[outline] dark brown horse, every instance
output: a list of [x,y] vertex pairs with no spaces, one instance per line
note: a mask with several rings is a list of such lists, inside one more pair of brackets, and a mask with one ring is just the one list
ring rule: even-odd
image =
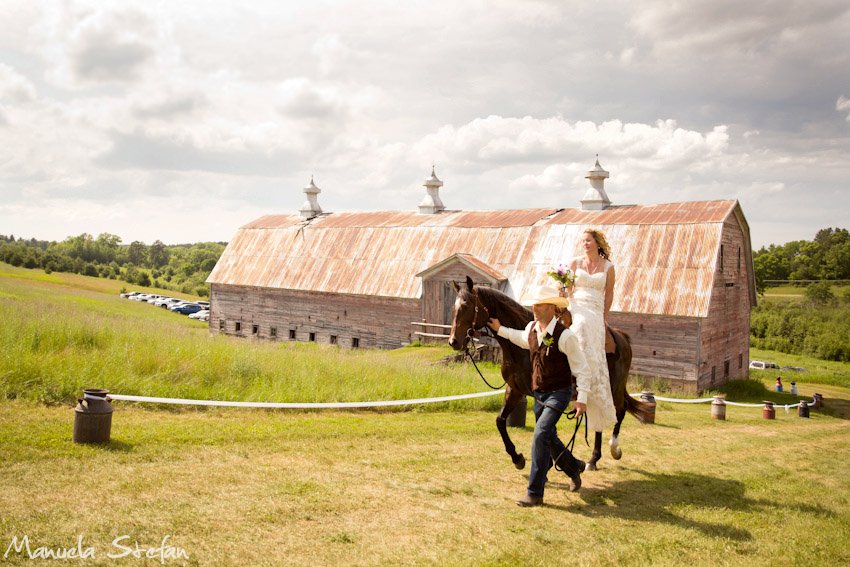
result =
[[[453,321],[449,343],[456,350],[465,349],[474,331],[484,328],[489,318],[496,318],[503,325],[516,329],[524,329],[533,318],[532,312],[501,292],[487,287],[476,287],[468,276],[465,287],[454,284],[458,294],[453,310]],[[497,336],[502,352],[502,376],[506,384],[504,402],[496,421],[507,452],[516,468],[521,469],[525,466],[525,457],[518,453],[507,432],[507,417],[517,406],[523,396],[532,396],[531,385],[531,366],[529,351],[515,345],[508,340]],[[612,327],[611,332],[614,338],[616,347],[615,353],[607,356],[611,387],[617,418],[610,444],[612,457],[617,460],[623,455],[618,443],[618,437],[622,421],[627,411],[633,415],[642,423],[647,423],[651,405],[633,399],[625,390],[632,357],[629,335]],[[595,445],[586,470],[596,470],[596,464],[601,457],[602,436],[599,431],[595,437]]]

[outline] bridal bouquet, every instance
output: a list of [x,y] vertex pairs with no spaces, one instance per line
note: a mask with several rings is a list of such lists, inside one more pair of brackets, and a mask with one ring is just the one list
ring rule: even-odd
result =
[[546,273],[561,285],[562,290],[565,290],[567,286],[572,286],[575,280],[575,276],[570,269],[561,265],[557,268],[553,268]]

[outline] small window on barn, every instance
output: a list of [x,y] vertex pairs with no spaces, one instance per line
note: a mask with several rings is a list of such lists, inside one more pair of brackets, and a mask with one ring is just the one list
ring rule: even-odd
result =
[[724,378],[728,380],[730,369],[730,362],[731,361],[727,360],[724,363]]
[[742,369],[743,365],[743,357],[742,353],[740,354],[739,355],[739,369]]
[[359,338],[355,337],[353,338],[352,339],[352,348],[359,348],[359,344],[360,344]]
[[724,246],[722,243],[720,247],[719,269],[720,272],[723,272],[724,266]]
[[737,269],[740,270],[741,268],[741,248],[739,245],[738,249],[737,262]]
[[716,379],[716,367],[714,366],[712,366],[711,375],[711,384],[715,384],[714,383]]
[[336,345],[337,343],[337,336],[335,335],[331,335],[330,338],[330,344],[332,345]]
[[277,334],[277,330],[276,327],[271,327],[270,330],[270,337],[272,338],[276,338]]
[[235,332],[237,333],[241,332],[241,322],[236,322],[235,325]]
[[290,329],[289,334],[289,339],[291,340],[295,340],[296,338],[296,332],[294,329]]
[[254,335],[258,335],[259,330],[259,326],[257,325],[252,325],[252,334]]
[[220,319],[219,322],[219,330],[221,331],[225,331],[225,329],[226,323],[224,319]]
[[309,335],[309,341],[311,342],[315,342],[316,340],[316,336],[315,332],[310,332]]

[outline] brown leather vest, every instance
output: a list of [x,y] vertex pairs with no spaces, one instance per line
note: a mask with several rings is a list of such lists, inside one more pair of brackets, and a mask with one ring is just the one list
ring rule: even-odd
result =
[[530,355],[532,366],[532,386],[534,391],[548,392],[571,387],[571,370],[567,356],[559,350],[558,345],[559,340],[566,327],[558,321],[551,336],[552,344],[548,348],[545,343],[538,345],[538,337],[535,323],[532,327],[528,338]]

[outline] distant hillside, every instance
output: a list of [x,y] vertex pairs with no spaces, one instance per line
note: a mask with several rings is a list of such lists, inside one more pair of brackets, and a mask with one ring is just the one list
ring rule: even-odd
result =
[[209,286],[204,282],[223,252],[226,242],[205,242],[193,244],[167,245],[158,240],[149,246],[139,241],[123,244],[119,236],[103,233],[96,238],[84,232],[80,236],[69,237],[60,242],[17,238],[0,234],[0,261],[16,266],[42,269],[46,272],[67,272],[91,276],[123,280],[129,284],[180,292],[205,297],[209,297]]

